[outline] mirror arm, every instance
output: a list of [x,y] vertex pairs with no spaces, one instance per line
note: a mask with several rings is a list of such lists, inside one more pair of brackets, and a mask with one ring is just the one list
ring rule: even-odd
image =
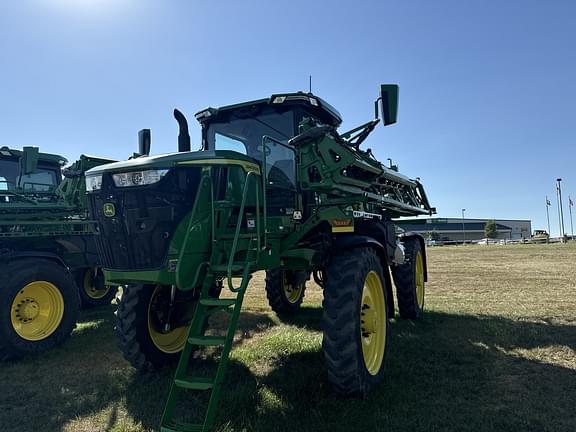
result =
[[375,100],[374,105],[374,112],[375,120],[379,119],[379,111],[380,113],[379,106],[379,101],[383,100],[382,99],[382,97],[379,97]]
[[378,123],[380,121],[375,119],[368,122],[348,131],[342,134],[340,134],[340,137],[347,140],[350,139],[354,139],[352,138],[351,138],[353,134],[366,128],[371,126],[374,122]]

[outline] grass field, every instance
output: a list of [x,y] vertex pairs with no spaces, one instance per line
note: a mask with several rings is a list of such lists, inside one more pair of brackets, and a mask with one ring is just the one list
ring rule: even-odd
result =
[[[386,365],[385,382],[366,400],[342,399],[334,395],[326,378],[321,351],[321,289],[309,286],[302,313],[289,323],[281,323],[267,306],[260,273],[250,288],[226,380],[216,427],[221,431],[427,431],[576,431],[576,244],[443,247],[429,248],[429,278],[425,318],[417,322],[394,320]],[[114,345],[112,307],[85,312],[76,331],[65,345],[42,356],[0,365],[0,432],[43,431],[156,431],[172,375],[168,369],[154,376],[138,376],[123,359]]]

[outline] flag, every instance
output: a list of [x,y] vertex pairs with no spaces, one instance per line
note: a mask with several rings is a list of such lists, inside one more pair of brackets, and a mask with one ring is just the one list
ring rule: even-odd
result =
[[569,195],[569,205],[570,207],[574,206],[574,203],[571,197]]
[[551,206],[551,203],[547,196],[546,197],[546,204],[547,206]]

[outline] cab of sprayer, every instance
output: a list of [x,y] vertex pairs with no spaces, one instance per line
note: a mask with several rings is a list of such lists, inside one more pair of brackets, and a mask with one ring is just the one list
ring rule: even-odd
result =
[[[300,208],[297,192],[295,151],[288,143],[298,132],[299,125],[308,118],[336,127],[342,122],[339,113],[323,100],[311,94],[292,93],[220,108],[208,108],[197,113],[196,118],[202,126],[202,149],[191,153],[188,127],[185,117],[176,109],[174,114],[179,126],[178,153],[147,157],[150,147],[150,134],[147,129],[139,132],[140,152],[130,160],[94,168],[86,174],[86,184],[92,216],[97,220],[100,233],[97,240],[100,255],[109,281],[157,282],[176,285],[183,290],[196,288],[202,276],[197,270],[213,253],[213,230],[218,229],[220,238],[232,233],[248,177],[254,178],[245,202],[245,218],[242,229],[248,231],[259,229],[256,219],[262,216],[261,210],[264,205],[270,222],[266,231],[271,237],[283,235],[294,224],[293,213]],[[272,261],[279,259],[272,252],[268,255]],[[263,171],[267,180],[264,186],[262,181]],[[189,286],[184,286],[184,280],[191,281]],[[189,241],[189,235],[194,235],[194,242]]]

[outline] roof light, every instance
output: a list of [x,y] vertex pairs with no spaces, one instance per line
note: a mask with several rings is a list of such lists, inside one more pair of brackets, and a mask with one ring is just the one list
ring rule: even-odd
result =
[[317,99],[316,98],[307,96],[303,94],[297,94],[295,95],[277,96],[272,100],[272,104],[281,104],[285,102],[286,101],[294,101],[299,100],[307,102],[314,106],[318,107],[319,103]]
[[211,117],[212,113],[210,110],[205,110],[201,112],[194,115],[197,120],[200,120]]

